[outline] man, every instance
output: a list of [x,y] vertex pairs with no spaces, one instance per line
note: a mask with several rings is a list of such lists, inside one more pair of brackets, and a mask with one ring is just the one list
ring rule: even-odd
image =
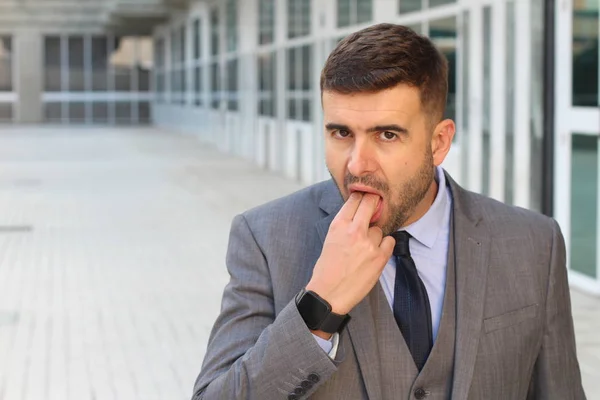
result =
[[326,160],[332,179],[237,216],[233,222],[226,262],[231,279],[224,292],[221,313],[213,328],[203,366],[194,389],[194,399],[499,399],[584,399],[576,353],[565,261],[564,241],[556,221],[523,209],[514,208],[462,189],[439,167],[449,150],[456,129],[453,121],[443,118],[447,92],[447,63],[431,42],[402,26],[381,23],[344,38],[329,57],[320,78],[324,113]]

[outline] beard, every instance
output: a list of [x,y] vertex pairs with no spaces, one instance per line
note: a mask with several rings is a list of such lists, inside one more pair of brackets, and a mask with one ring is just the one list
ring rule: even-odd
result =
[[[371,175],[361,177],[357,177],[348,173],[344,178],[343,186],[348,194],[348,185],[358,183],[373,188],[380,192],[386,202],[388,212],[388,216],[387,220],[383,220],[381,225],[378,223],[371,224],[371,226],[379,226],[382,230],[385,237],[401,228],[414,213],[416,208],[423,200],[427,194],[435,177],[432,152],[429,147],[426,151],[423,162],[416,173],[406,181],[392,187],[387,183]],[[343,197],[343,193],[339,184],[335,179],[333,179]]]

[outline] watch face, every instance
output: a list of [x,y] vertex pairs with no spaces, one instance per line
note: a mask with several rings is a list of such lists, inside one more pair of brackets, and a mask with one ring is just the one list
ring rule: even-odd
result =
[[329,306],[323,302],[311,292],[305,292],[297,303],[297,307],[301,316],[302,316],[309,329],[314,330],[318,330],[326,316],[330,313]]

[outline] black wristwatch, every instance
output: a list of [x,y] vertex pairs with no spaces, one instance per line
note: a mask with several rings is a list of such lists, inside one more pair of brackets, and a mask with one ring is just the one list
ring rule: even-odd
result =
[[344,315],[337,314],[331,311],[331,306],[329,303],[314,292],[303,289],[296,296],[295,301],[299,312],[309,329],[314,330],[318,330],[332,334],[337,332],[341,332],[348,323],[351,318],[348,314]]

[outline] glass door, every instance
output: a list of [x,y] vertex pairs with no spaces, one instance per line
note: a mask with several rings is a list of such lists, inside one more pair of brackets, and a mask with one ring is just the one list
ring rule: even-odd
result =
[[567,247],[567,259],[570,280],[573,285],[594,293],[600,294],[600,192],[600,128],[599,63],[598,40],[600,33],[598,0],[575,0],[567,3],[557,2],[556,51],[556,83],[555,196],[555,215],[562,228]]

